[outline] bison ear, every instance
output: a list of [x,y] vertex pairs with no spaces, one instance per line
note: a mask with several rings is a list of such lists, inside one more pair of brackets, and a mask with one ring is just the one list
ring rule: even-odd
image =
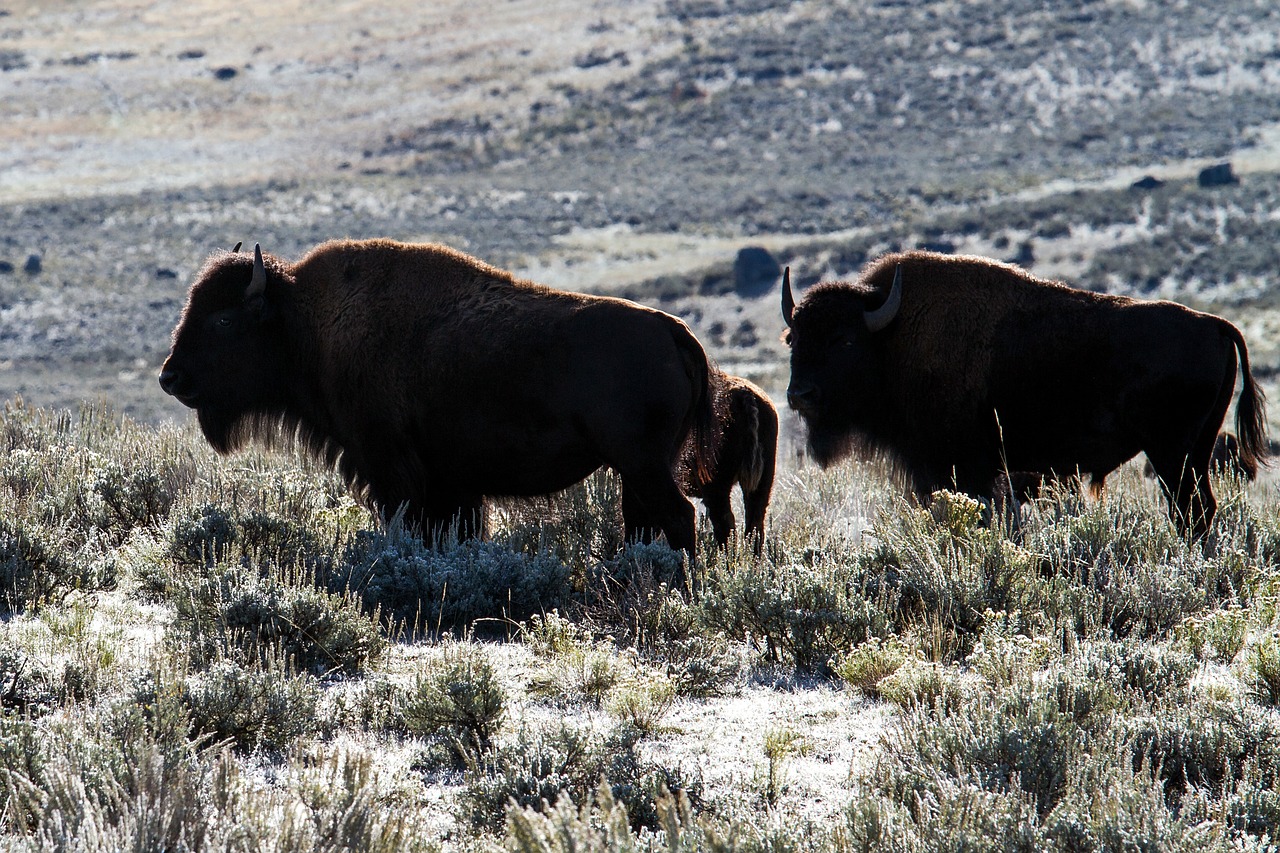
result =
[[896,267],[894,277],[889,294],[882,306],[874,310],[864,312],[864,318],[867,328],[874,333],[883,329],[891,323],[898,313],[901,303],[901,268],[900,264]]
[[782,313],[787,326],[791,328],[795,304],[791,288],[789,270],[789,266],[784,269],[782,293]]

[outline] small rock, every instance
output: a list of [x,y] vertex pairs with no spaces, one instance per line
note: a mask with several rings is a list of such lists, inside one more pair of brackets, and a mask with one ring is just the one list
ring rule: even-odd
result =
[[1007,262],[1013,264],[1025,267],[1031,266],[1035,262],[1035,257],[1032,246],[1031,241],[1024,241],[1018,247],[1017,254],[1007,260]]
[[756,346],[759,341],[754,325],[749,321],[743,320],[731,336],[729,342],[732,346],[742,348],[748,348]]
[[1212,187],[1234,185],[1239,183],[1239,178],[1234,174],[1231,163],[1227,162],[1208,167],[1201,170],[1198,176],[1198,182],[1201,187]]
[[202,58],[205,56],[205,51],[201,49],[188,49],[180,52],[176,57],[180,60],[190,60]]
[[0,274],[11,274],[15,268],[11,262],[7,261],[0,261]]
[[744,297],[762,296],[773,291],[782,272],[780,264],[765,248],[754,246],[740,248],[734,263],[734,288],[737,294]]
[[1153,190],[1162,187],[1165,182],[1151,175],[1146,175],[1131,184],[1131,189],[1144,190]]
[[230,80],[237,76],[238,72],[236,68],[228,66],[224,66],[217,69],[213,72],[216,79],[221,80]]
[[177,279],[177,274],[174,270],[167,268],[158,268],[155,274],[157,279]]
[[24,272],[33,275],[40,273],[42,269],[42,257],[36,253],[29,256],[24,265]]

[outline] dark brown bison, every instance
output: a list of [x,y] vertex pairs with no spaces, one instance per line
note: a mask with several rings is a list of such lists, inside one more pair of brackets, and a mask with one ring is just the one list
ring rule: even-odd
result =
[[782,305],[791,349],[791,378],[787,399],[807,424],[809,447],[820,464],[829,465],[855,449],[887,451],[921,495],[948,485],[975,495],[990,495],[1000,472],[1017,472],[1019,477],[1089,475],[1097,488],[1111,471],[1141,451],[1149,457],[1169,501],[1171,516],[1182,532],[1200,538],[1217,512],[1207,475],[1215,440],[1233,395],[1238,363],[1244,380],[1236,418],[1241,463],[1255,466],[1265,444],[1264,398],[1250,373],[1246,345],[1238,329],[1223,319],[1168,302],[1148,302],[1087,292],[1036,278],[1014,266],[979,258],[909,252],[886,256],[870,266],[856,283],[820,283],[796,305],[785,280]]
[[717,383],[721,431],[719,448],[714,465],[705,479],[697,476],[693,448],[687,449],[684,482],[686,494],[701,498],[707,509],[716,541],[723,548],[735,527],[730,495],[735,485],[740,488],[744,507],[744,534],[752,539],[755,551],[760,554],[763,544],[765,519],[774,479],[778,436],[778,415],[775,407],[763,391],[745,379],[721,373]]
[[562,292],[526,281],[447,247],[376,240],[324,242],[295,264],[268,256],[219,252],[209,259],[192,287],[159,379],[163,389],[196,411],[204,435],[218,452],[229,453],[252,439],[296,444],[336,466],[355,491],[385,518],[399,511],[428,538],[455,522],[461,536],[482,532],[484,497],[541,495],[564,489],[604,465],[616,470],[622,481],[624,524],[629,537],[662,531],[673,548],[695,551],[695,511],[677,483],[674,472],[687,436],[692,443],[694,467],[709,477],[716,432],[711,369],[702,347],[680,319],[624,300]]

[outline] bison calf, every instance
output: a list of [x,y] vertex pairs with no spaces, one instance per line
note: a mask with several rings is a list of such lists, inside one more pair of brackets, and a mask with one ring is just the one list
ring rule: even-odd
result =
[[721,432],[719,449],[714,465],[705,478],[697,475],[693,447],[686,452],[684,485],[686,494],[701,498],[707,509],[717,543],[722,547],[726,545],[735,525],[730,496],[735,484],[740,488],[744,506],[744,534],[753,540],[753,546],[757,554],[762,552],[765,519],[774,479],[778,436],[778,415],[775,407],[763,391],[745,379],[720,373],[717,384]]
[[1137,452],[1145,452],[1162,484],[1173,519],[1182,533],[1197,539],[1206,533],[1217,511],[1208,476],[1215,440],[1232,398],[1239,366],[1244,381],[1236,412],[1239,458],[1245,470],[1255,467],[1265,443],[1264,398],[1250,371],[1245,340],[1229,321],[1170,302],[1148,302],[1082,291],[1036,278],[1014,266],[979,258],[911,252],[886,256],[870,266],[856,283],[820,283],[797,306],[785,279],[782,305],[792,354],[788,401],[807,424],[810,449],[821,464],[831,464],[854,449],[883,450],[899,463],[920,494],[951,485],[975,495],[987,495],[1002,470],[1050,477],[1089,474],[1095,485]]
[[622,481],[624,525],[630,538],[661,530],[673,549],[695,550],[694,509],[677,484],[674,471],[688,436],[695,470],[709,477],[716,430],[710,366],[703,350],[684,322],[625,300],[563,292],[525,281],[447,247],[373,240],[324,242],[294,264],[263,254],[215,253],[193,283],[159,379],[164,390],[196,411],[203,433],[216,450],[227,454],[253,439],[297,444],[337,467],[354,490],[385,519],[400,511],[428,537],[455,523],[461,536],[481,532],[484,497],[541,495],[564,489],[605,465],[617,471]]

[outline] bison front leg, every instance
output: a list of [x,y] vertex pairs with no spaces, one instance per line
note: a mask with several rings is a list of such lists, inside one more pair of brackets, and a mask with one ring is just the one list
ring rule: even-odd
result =
[[446,542],[451,540],[460,541],[472,538],[485,538],[487,517],[483,500],[479,497],[453,502],[448,502],[431,507],[424,516],[423,531],[424,542],[433,543]]
[[623,495],[622,499],[625,534],[629,541],[650,541],[657,531],[664,533],[671,548],[686,551],[692,556],[696,555],[696,514],[692,505],[682,492],[669,470],[627,473],[621,472]]
[[403,510],[401,516],[405,525],[423,540],[424,544],[435,545],[450,541],[460,541],[471,538],[484,538],[486,531],[486,511],[482,498],[461,500],[434,500],[427,502],[410,500],[402,504]]

